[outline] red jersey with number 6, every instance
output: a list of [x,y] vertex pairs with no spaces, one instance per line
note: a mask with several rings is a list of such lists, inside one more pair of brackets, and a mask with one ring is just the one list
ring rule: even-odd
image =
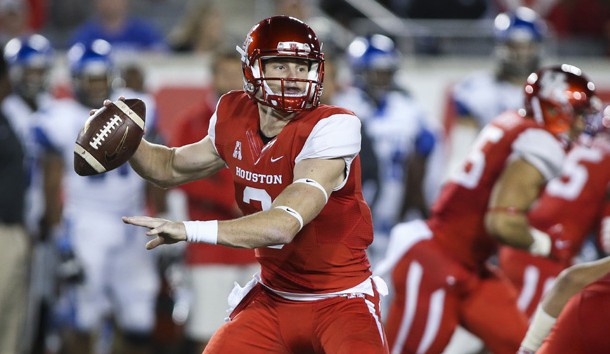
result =
[[360,120],[347,110],[332,106],[321,105],[310,111],[301,112],[286,125],[278,135],[265,144],[259,133],[259,114],[257,105],[252,102],[245,93],[236,91],[225,95],[221,98],[210,126],[209,133],[221,158],[225,161],[233,176],[236,200],[245,215],[269,209],[273,201],[293,180],[294,165],[305,159],[317,158],[322,159],[343,158],[346,163],[346,179],[330,196],[327,204],[316,218],[305,226],[289,244],[256,249],[256,256],[261,265],[261,276],[264,284],[277,290],[300,293],[326,293],[348,289],[362,282],[371,275],[366,249],[373,239],[372,221],[370,211],[362,195],[360,178],[361,174],[358,154],[360,147]]
[[514,111],[507,111],[486,126],[478,136],[466,160],[460,168],[450,179],[443,189],[432,209],[431,216],[427,222],[440,244],[458,260],[472,269],[479,267],[494,253],[497,247],[497,241],[486,233],[484,220],[493,187],[508,163],[511,159],[522,158],[536,167],[548,180],[558,174],[565,152],[559,140],[531,119],[523,117]]

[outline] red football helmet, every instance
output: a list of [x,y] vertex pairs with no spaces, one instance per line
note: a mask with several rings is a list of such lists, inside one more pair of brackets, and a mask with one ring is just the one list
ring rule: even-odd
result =
[[[315,108],[319,103],[321,94],[324,71],[324,56],[321,50],[321,45],[314,31],[305,23],[295,18],[286,16],[274,16],[260,22],[252,28],[246,37],[242,48],[236,47],[241,55],[245,91],[254,101],[284,112],[295,112]],[[309,62],[309,71],[306,79],[278,77],[264,77],[264,62],[270,58],[303,58]],[[285,88],[287,82],[307,82],[304,92],[297,94],[287,94]],[[273,92],[267,83],[271,81],[279,83],[280,92]]]
[[567,64],[543,68],[529,76],[525,85],[525,106],[526,114],[532,117],[554,135],[562,135],[569,132],[573,122],[581,116],[587,119],[601,110],[601,102],[595,92],[595,85],[583,74],[581,69]]

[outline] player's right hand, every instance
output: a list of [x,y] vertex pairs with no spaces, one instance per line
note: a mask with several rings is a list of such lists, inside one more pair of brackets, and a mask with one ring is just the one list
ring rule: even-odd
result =
[[131,216],[122,218],[123,222],[129,224],[137,226],[145,227],[149,229],[146,233],[147,236],[156,237],[146,244],[146,248],[150,250],[164,244],[171,244],[186,240],[186,229],[183,222],[175,222],[164,219],[145,216]]

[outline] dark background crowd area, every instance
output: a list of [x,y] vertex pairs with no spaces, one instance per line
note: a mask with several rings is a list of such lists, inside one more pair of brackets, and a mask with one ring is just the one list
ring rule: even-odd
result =
[[[183,26],[199,13],[200,21],[208,21],[210,36],[216,36],[216,41],[242,36],[258,19],[280,11],[302,16],[304,20],[323,19],[312,24],[322,23],[321,37],[333,33],[328,45],[342,47],[347,41],[337,37],[379,31],[388,32],[396,38],[406,52],[424,55],[488,55],[493,44],[493,32],[491,24],[496,14],[519,5],[529,6],[538,12],[548,23],[552,50],[558,55],[581,56],[606,56],[610,54],[610,0],[556,0],[552,1],[532,0],[516,1],[506,0],[272,0],[131,0],[131,15],[148,19],[168,38],[171,50],[183,51],[189,47],[177,42],[175,34],[178,27]],[[29,22],[30,29],[45,34],[59,50],[68,47],[69,35],[80,25],[95,14],[93,1],[77,0],[23,0],[30,7]],[[6,9],[20,0],[0,0],[0,10]]]

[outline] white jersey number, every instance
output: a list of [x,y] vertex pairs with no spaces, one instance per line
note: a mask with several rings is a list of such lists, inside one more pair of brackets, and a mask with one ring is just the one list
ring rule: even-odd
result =
[[[263,189],[249,187],[245,187],[243,195],[243,202],[249,204],[253,201],[257,201],[261,203],[262,210],[270,210],[272,203],[272,199],[270,195]],[[285,245],[279,244],[281,245],[276,245],[266,246],[270,248],[280,249]]]
[[589,175],[587,168],[581,162],[589,162],[596,163],[602,160],[602,153],[598,150],[578,147],[571,151],[568,155],[562,167],[562,171],[560,176],[550,181],[546,187],[546,191],[549,195],[567,200],[574,200],[579,196],[588,179]]
[[483,173],[486,163],[485,156],[491,145],[499,141],[504,136],[504,131],[498,127],[492,126],[486,126],[481,132],[477,138],[466,160],[463,165],[463,167],[456,172],[452,179],[455,182],[467,188],[472,189],[477,186]]

